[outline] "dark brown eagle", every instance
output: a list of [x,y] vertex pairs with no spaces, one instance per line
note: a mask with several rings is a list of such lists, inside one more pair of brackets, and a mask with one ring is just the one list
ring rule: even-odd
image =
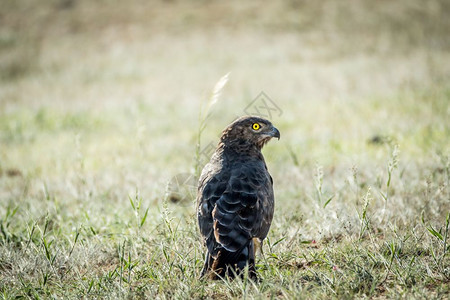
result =
[[210,161],[203,169],[199,182],[197,198],[197,213],[200,230],[207,248],[207,253],[202,275],[214,279],[222,278],[226,276],[233,277],[237,274],[242,274],[243,269],[248,265],[249,275],[253,280],[257,278],[255,266],[255,251],[267,235],[273,218],[274,206],[273,181],[267,169],[264,158],[261,152],[262,147],[273,137],[280,138],[280,132],[266,119],[250,116],[245,116],[236,120],[223,131],[217,148]]

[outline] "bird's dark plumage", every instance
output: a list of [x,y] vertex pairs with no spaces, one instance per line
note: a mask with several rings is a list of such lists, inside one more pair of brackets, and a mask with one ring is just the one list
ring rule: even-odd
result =
[[233,277],[238,274],[248,265],[250,277],[256,278],[255,257],[256,243],[261,243],[267,235],[272,221],[274,208],[273,181],[267,169],[261,149],[272,137],[280,138],[280,133],[269,121],[262,118],[245,116],[238,119],[228,126],[223,132],[218,146],[209,163],[204,167],[199,182],[197,200],[197,213],[200,230],[207,248],[207,254],[202,276],[207,275],[211,278],[215,278],[227,276]]

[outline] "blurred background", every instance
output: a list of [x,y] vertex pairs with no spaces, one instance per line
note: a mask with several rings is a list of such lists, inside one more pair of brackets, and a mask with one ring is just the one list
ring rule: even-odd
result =
[[262,285],[250,289],[249,298],[313,298],[347,297],[419,298],[448,296],[448,249],[447,234],[450,206],[450,0],[205,1],[99,0],[0,0],[0,291],[5,298],[93,298],[140,298],[234,298],[247,296],[247,283],[242,289],[237,280],[231,286],[198,281],[204,253],[195,218],[196,174],[213,153],[221,131],[238,116],[256,112],[268,117],[281,133],[281,139],[270,142],[262,151],[273,179],[276,202],[274,218],[265,248],[268,255],[261,263]]
[[443,169],[449,148],[450,2],[446,0],[357,1],[353,0],[291,1],[173,1],[2,0],[0,6],[0,164],[2,203],[17,203],[18,198],[27,203],[28,216],[38,216],[49,207],[44,195],[54,195],[67,209],[66,221],[83,213],[79,210],[118,212],[116,205],[138,190],[148,205],[160,207],[168,181],[177,174],[194,173],[201,110],[211,98],[214,87],[225,74],[229,73],[228,81],[222,89],[201,137],[201,149],[217,141],[220,131],[236,117],[245,114],[245,109],[263,91],[281,110],[270,118],[281,131],[282,141],[270,143],[264,151],[270,169],[274,176],[279,200],[300,206],[315,193],[314,182],[324,171],[324,190],[337,195],[358,167],[361,180],[380,186],[385,182],[386,164],[391,156],[394,144],[399,144],[403,172],[418,182],[425,180],[420,171],[427,165]]

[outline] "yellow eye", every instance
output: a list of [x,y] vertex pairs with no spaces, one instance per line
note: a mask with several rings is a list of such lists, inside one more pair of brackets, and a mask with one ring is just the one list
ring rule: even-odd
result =
[[252,126],[253,130],[259,130],[260,128],[260,124],[258,123],[254,123]]

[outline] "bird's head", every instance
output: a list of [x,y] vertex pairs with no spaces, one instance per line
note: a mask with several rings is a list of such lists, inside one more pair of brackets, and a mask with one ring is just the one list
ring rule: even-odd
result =
[[276,138],[280,139],[280,133],[278,129],[272,125],[272,123],[266,119],[254,116],[244,116],[239,118],[229,125],[223,132],[221,138],[221,142],[231,145],[246,145],[250,144],[255,146],[260,149],[272,138]]

